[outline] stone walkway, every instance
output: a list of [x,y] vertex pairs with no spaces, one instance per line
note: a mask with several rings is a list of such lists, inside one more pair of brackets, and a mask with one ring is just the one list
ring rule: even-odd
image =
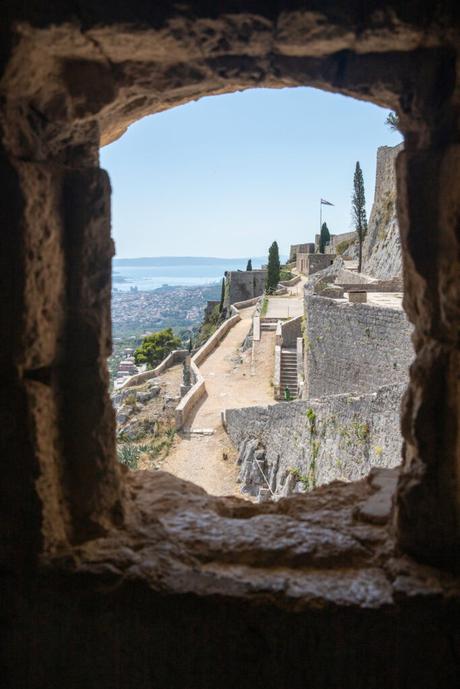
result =
[[270,296],[267,310],[265,318],[287,319],[297,317],[304,314],[304,309],[303,299],[304,295],[304,286],[307,279],[303,274],[299,283],[288,288],[288,294],[279,296]]
[[403,293],[377,292],[368,292],[367,297],[367,302],[372,305],[380,306],[385,308],[389,308],[402,309],[402,305]]
[[239,349],[250,329],[254,307],[241,311],[242,320],[231,329],[217,348],[199,368],[206,382],[207,395],[198,406],[188,424],[178,436],[174,446],[161,468],[181,478],[192,481],[214,495],[240,495],[237,480],[236,453],[221,425],[221,411],[227,408],[274,404],[272,381],[274,360],[274,333],[263,333],[261,341],[242,354]]

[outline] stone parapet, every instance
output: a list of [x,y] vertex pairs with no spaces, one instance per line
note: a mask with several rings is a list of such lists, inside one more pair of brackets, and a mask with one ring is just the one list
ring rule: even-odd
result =
[[191,360],[191,368],[192,374],[196,382],[189,391],[182,399],[176,409],[176,429],[181,429],[186,422],[193,409],[199,401],[206,393],[206,388],[204,379],[199,370],[199,366],[214,350],[227,333],[235,324],[241,320],[241,316],[236,314],[224,322],[218,329],[196,353]]
[[334,480],[352,481],[366,476],[373,467],[393,467],[400,463],[402,440],[399,425],[400,401],[405,385],[399,384],[380,388],[374,393],[359,395],[334,395],[302,401],[281,402],[269,406],[238,409],[226,409],[225,414],[225,426],[228,434],[240,454],[242,490],[257,497],[259,488],[266,486],[257,467],[254,463],[254,450],[263,451],[259,459],[274,496],[279,497],[307,490]]
[[409,368],[414,356],[411,339],[412,327],[403,310],[370,304],[350,304],[344,300],[331,299],[306,293],[305,300],[307,348],[306,383],[306,395],[311,398],[332,394],[351,392],[356,393],[374,392],[380,386],[392,383],[404,383],[408,380]]
[[273,377],[274,397],[276,399],[281,399],[282,395],[281,386],[281,352],[282,348],[280,344],[275,344],[274,361],[274,373]]
[[281,334],[283,347],[292,348],[296,347],[297,339],[301,334],[302,323],[303,321],[303,316],[299,316],[280,323],[281,323]]
[[284,280],[279,282],[279,284],[286,287],[293,286],[302,280],[300,275],[297,275],[295,276],[289,280]]
[[129,378],[125,382],[119,389],[120,390],[135,386],[140,385],[151,379],[156,377],[172,366],[178,363],[183,362],[189,353],[188,350],[173,350],[158,366],[153,369],[142,372],[134,375]]

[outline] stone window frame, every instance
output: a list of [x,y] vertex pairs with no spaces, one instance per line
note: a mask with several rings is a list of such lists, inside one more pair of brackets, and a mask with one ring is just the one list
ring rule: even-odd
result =
[[[5,525],[12,558],[20,562],[44,556],[101,563],[109,543],[112,563],[123,559],[122,548],[149,523],[149,541],[159,552],[174,551],[175,567],[192,555],[187,538],[209,528],[209,512],[215,516],[220,546],[215,552],[208,542],[206,559],[221,559],[235,528],[231,520],[245,519],[257,542],[246,556],[248,562],[277,560],[269,544],[257,540],[257,522],[266,518],[282,551],[284,517],[295,513],[295,537],[280,559],[294,568],[296,547],[303,550],[299,558],[309,562],[308,545],[315,541],[322,555],[313,562],[327,561],[328,539],[304,528],[305,512],[355,492],[362,497],[358,512],[373,523],[382,525],[393,547],[425,561],[450,567],[458,539],[458,372],[458,260],[456,224],[459,211],[458,179],[460,162],[454,113],[458,112],[455,65],[456,37],[433,25],[431,32],[409,26],[382,30],[377,21],[362,35],[357,18],[336,19],[331,10],[327,28],[308,12],[260,10],[260,14],[229,12],[211,16],[200,6],[192,16],[182,7],[175,16],[143,17],[133,26],[118,16],[109,22],[90,9],[83,22],[70,18],[47,27],[33,21],[15,24],[16,43],[10,46],[10,66],[3,77],[3,138],[1,164],[8,204],[5,219],[11,232],[3,239],[4,279],[10,296],[2,307],[2,332],[12,333],[0,346],[5,383],[2,410],[6,454],[20,459],[8,468],[7,483],[14,487],[5,506],[8,516]],[[391,513],[394,475],[376,476],[348,487],[327,487],[268,507],[215,498],[170,476],[128,477],[116,461],[114,416],[109,397],[106,359],[110,352],[110,308],[112,241],[110,235],[110,181],[98,164],[98,146],[118,138],[135,119],[201,97],[246,87],[310,86],[374,102],[398,111],[406,147],[397,160],[398,208],[403,254],[406,314],[414,325],[415,357],[402,411],[403,463]],[[352,544],[341,551],[339,544],[329,558],[360,559]],[[138,575],[142,567],[134,557],[129,565]],[[153,564],[148,575],[153,582],[158,573]],[[191,513],[196,527],[186,531]]]

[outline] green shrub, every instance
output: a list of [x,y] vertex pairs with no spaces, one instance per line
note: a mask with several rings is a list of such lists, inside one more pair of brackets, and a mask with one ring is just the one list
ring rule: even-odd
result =
[[138,467],[139,460],[141,452],[139,446],[137,446],[132,443],[122,443],[117,446],[117,458],[119,462],[125,465],[132,470],[136,470]]
[[153,368],[166,358],[174,349],[178,349],[181,345],[181,341],[179,337],[175,336],[171,328],[167,328],[163,330],[149,335],[144,338],[141,345],[135,350],[134,357],[137,364],[147,364],[147,368]]
[[291,280],[294,276],[294,274],[289,270],[285,268],[282,268],[280,272],[280,281],[287,281]]
[[268,309],[268,305],[269,301],[267,296],[264,296],[262,302],[261,310],[260,312],[260,316],[261,318],[265,317]]

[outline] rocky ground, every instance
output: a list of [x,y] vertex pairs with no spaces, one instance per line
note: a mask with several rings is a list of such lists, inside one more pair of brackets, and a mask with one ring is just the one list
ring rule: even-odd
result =
[[180,398],[179,390],[182,379],[182,365],[175,365],[161,375],[148,381],[144,384],[118,391],[112,395],[112,401],[116,411],[117,429],[117,448],[118,460],[132,469],[145,469],[150,470],[160,468],[174,441],[175,433],[174,412]]

